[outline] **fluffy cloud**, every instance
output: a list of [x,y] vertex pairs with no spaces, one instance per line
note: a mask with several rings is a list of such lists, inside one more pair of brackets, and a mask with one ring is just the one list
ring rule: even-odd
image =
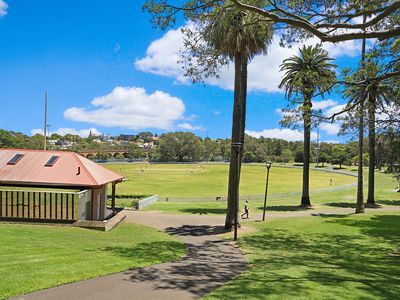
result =
[[336,123],[321,123],[319,127],[320,129],[324,131],[329,135],[336,135],[338,134],[340,129],[340,125]]
[[[185,84],[191,82],[185,75],[181,65],[176,62],[180,59],[179,52],[184,46],[181,28],[174,30],[170,30],[161,37],[150,44],[146,52],[146,57],[135,60],[135,67],[140,70],[149,73],[174,78],[176,82]],[[285,58],[287,58],[298,53],[298,49],[303,43],[296,44],[289,48],[282,48],[279,44],[279,37],[276,36],[270,46],[268,55],[264,56],[256,56],[250,63],[248,69],[248,89],[251,91],[274,92],[279,92],[278,86],[283,75],[279,72],[279,66]],[[334,57],[345,56],[355,57],[359,52],[359,41],[349,41],[336,44],[327,43],[322,46]],[[219,80],[215,78],[208,79],[206,83],[225,89],[233,90],[234,68],[232,64],[222,68]],[[303,44],[312,45],[320,42],[316,37],[307,41]]]
[[177,128],[185,130],[193,131],[198,130],[203,130],[203,128],[204,127],[200,126],[193,125],[189,123],[181,123],[177,125]]
[[321,110],[335,106],[338,104],[337,102],[331,99],[326,99],[328,100],[314,101],[313,104],[313,109],[319,110],[320,108]]
[[[280,129],[282,128],[276,128],[272,129],[265,129],[261,131],[253,131],[247,130],[246,133],[251,136],[257,138],[263,137],[268,138],[272,138],[281,139],[289,141],[303,141],[304,135],[303,137],[303,132],[286,128]],[[311,139],[316,141],[317,137],[317,133],[313,132],[311,134]]]
[[[87,137],[91,134],[90,133],[94,135],[98,135],[102,134],[95,128],[83,129],[78,130],[74,128],[60,128],[55,131],[50,131],[49,135],[50,135],[55,133],[63,136],[67,134],[79,135],[79,136],[83,137]],[[32,135],[40,134],[43,135],[44,133],[45,132],[41,129],[32,129],[31,132]]]
[[64,117],[69,120],[90,123],[107,127],[121,127],[136,130],[150,128],[166,130],[174,128],[176,121],[184,119],[185,106],[182,100],[161,91],[157,91],[152,94],[147,94],[143,88],[133,87],[117,87],[109,94],[95,98],[91,102],[93,107],[89,109],[78,107],[67,108],[64,113]]
[[0,0],[0,17],[2,17],[6,15],[7,13],[8,6],[6,2],[4,0]]

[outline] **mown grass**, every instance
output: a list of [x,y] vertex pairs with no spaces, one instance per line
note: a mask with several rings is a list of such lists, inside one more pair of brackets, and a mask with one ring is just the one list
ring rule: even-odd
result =
[[137,268],[153,264],[174,260],[184,255],[185,249],[184,244],[166,234],[144,226],[123,223],[110,232],[103,232],[78,228],[34,225],[21,225],[0,223],[0,235],[1,239],[0,248],[0,299],[5,299],[17,295],[68,283],[100,276],[133,268]]
[[[171,213],[206,214],[224,214],[226,207],[226,201],[218,200],[220,201],[213,201],[169,202],[161,201],[145,209],[147,210],[159,211]],[[356,201],[356,187],[350,188],[338,191],[311,192],[311,200],[313,208],[317,209],[321,208],[326,209],[342,207],[349,207],[354,208]],[[376,202],[381,205],[400,205],[400,194],[395,191],[397,185],[389,175],[377,171],[376,176]],[[300,194],[293,196],[282,196],[276,197],[270,194],[267,203],[267,207],[268,213],[272,213],[290,211],[298,211],[303,209],[298,207],[300,203]],[[249,201],[250,209],[250,215],[261,212],[263,208],[263,196]],[[242,209],[244,200],[242,197],[240,206]],[[365,194],[368,192],[365,185]]]
[[400,213],[383,213],[372,215],[351,215],[345,216],[335,215],[301,218],[279,219],[273,220],[266,223],[252,223],[258,228],[259,232],[241,237],[239,242],[249,259],[249,270],[236,279],[204,297],[209,300],[214,299],[398,299],[400,294],[400,257],[393,255],[400,246]]
[[[223,196],[227,194],[228,174],[229,164],[128,164],[106,164],[104,166],[123,175],[128,181],[117,185],[117,194],[157,194],[163,197],[210,197]],[[270,176],[270,193],[300,192],[302,183],[302,169],[297,169],[283,168],[279,166],[272,166]],[[265,186],[266,170],[265,166],[261,164],[244,164],[242,168],[240,191],[244,195],[260,195],[264,193]],[[326,172],[312,170],[310,173],[310,185],[312,190],[315,190],[349,184],[355,182],[356,178],[344,175]]]

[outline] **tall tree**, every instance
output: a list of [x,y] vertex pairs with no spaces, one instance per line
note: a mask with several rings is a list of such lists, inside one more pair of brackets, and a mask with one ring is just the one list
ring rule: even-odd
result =
[[312,117],[311,113],[312,105],[312,97],[319,91],[322,95],[326,91],[330,91],[329,86],[337,79],[334,71],[335,65],[330,62],[334,59],[329,58],[328,53],[322,49],[320,45],[304,47],[302,47],[298,56],[293,56],[284,60],[281,66],[281,71],[286,72],[280,84],[280,88],[285,88],[287,98],[289,99],[294,95],[301,95],[303,103],[300,108],[302,112],[304,135],[303,168],[303,182],[301,204],[303,206],[311,206],[309,191],[309,175],[310,153]]
[[[228,0],[224,6],[215,6],[212,11],[205,15],[194,12],[188,13],[193,25],[182,30],[185,36],[185,49],[182,53],[182,60],[187,75],[195,82],[200,81],[208,77],[218,77],[219,67],[233,61],[234,65],[234,91],[233,116],[231,142],[244,144],[245,132],[247,88],[247,67],[250,60],[257,54],[265,54],[272,39],[272,27],[269,23],[261,22],[257,15],[238,9]],[[230,160],[227,211],[225,225],[225,229],[232,229],[235,211],[237,212],[241,161],[243,154],[242,150],[238,160],[232,147],[230,154]]]

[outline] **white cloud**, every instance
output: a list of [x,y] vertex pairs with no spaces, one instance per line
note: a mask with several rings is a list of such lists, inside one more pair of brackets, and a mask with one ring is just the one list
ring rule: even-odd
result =
[[221,114],[221,112],[219,111],[214,110],[213,113],[213,114],[217,116]]
[[328,107],[336,106],[338,103],[335,101],[331,99],[326,99],[328,100],[314,101],[313,102],[313,106],[312,108],[316,110],[330,108]]
[[180,57],[179,54],[180,49],[183,49],[183,36],[180,27],[176,30],[170,30],[164,34],[162,38],[156,40],[151,43],[146,52],[146,57],[136,60],[135,63],[136,68],[142,71],[157,75],[175,78],[179,83],[185,83],[190,81],[184,76],[184,72],[181,66],[177,63]]
[[4,0],[0,0],[0,17],[2,17],[6,15],[7,13],[8,6],[6,2]]
[[321,123],[319,127],[320,127],[320,129],[324,131],[329,135],[336,135],[338,134],[340,129],[340,125],[336,123]]
[[91,102],[93,107],[89,109],[78,107],[67,108],[64,112],[64,117],[69,120],[90,123],[107,127],[122,127],[136,130],[139,129],[152,128],[165,130],[172,129],[177,121],[184,119],[185,106],[182,100],[161,91],[157,91],[152,94],[147,94],[143,88],[135,87],[117,87],[109,94],[95,98]]
[[[304,137],[303,132],[286,128],[280,129],[282,128],[275,128],[273,129],[265,129],[261,131],[255,131],[247,130],[246,133],[251,136],[257,138],[263,137],[266,138],[272,138],[281,139],[289,141],[303,141]],[[317,133],[313,132],[311,134],[311,139],[316,141],[317,137]]]
[[[183,38],[182,27],[175,30],[170,30],[164,34],[161,38],[156,40],[151,43],[146,52],[146,56],[135,61],[136,68],[145,72],[162,76],[174,78],[176,82],[183,84],[190,83],[190,80],[184,76],[184,71],[181,65],[177,63],[180,59],[179,52],[184,48]],[[304,43],[299,43],[294,45],[290,48],[282,48],[279,44],[279,38],[277,35],[274,39],[266,56],[256,56],[250,63],[248,67],[248,87],[249,91],[275,92],[279,92],[278,86],[282,78],[283,74],[279,72],[279,67],[283,60],[293,55],[298,54],[298,48],[304,45],[313,45],[320,41],[316,38],[310,39]],[[337,44],[326,43],[322,46],[334,57],[347,56],[354,57],[359,54],[360,41],[348,41]],[[234,66],[231,64],[221,69],[220,79],[212,78],[206,80],[206,83],[212,85],[225,89],[232,90],[234,79]]]
[[338,144],[341,143],[337,140],[327,140],[322,142],[324,142],[325,143],[334,144]]
[[[91,134],[95,135],[99,135],[101,134],[96,128],[82,129],[78,130],[74,128],[60,128],[54,131],[50,131],[48,134],[50,135],[55,133],[63,136],[67,134],[79,135],[79,136],[83,137],[87,137]],[[41,134],[42,136],[45,132],[41,129],[32,129],[31,132],[32,135]]]
[[325,114],[325,116],[332,116],[332,115],[341,111],[346,107],[346,104],[339,104],[334,106],[333,106],[329,108],[324,112]]
[[189,123],[181,123],[177,125],[177,128],[187,130],[193,131],[198,130],[203,130],[203,128],[204,127],[200,126],[193,125]]

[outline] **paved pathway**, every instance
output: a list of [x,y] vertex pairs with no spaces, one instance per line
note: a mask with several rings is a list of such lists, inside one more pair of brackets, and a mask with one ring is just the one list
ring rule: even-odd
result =
[[155,214],[139,212],[125,212],[127,216],[127,221],[152,226],[176,236],[185,242],[187,247],[187,255],[182,259],[176,262],[160,264],[140,269],[132,270],[94,279],[70,284],[18,297],[14,299],[38,299],[42,300],[51,299],[63,300],[70,299],[94,299],[98,300],[105,299],[142,299],[146,300],[159,299],[167,300],[197,299],[237,276],[247,269],[247,261],[244,255],[232,244],[219,238],[216,234],[223,233],[223,229],[218,226],[221,222],[221,217],[188,216],[184,215],[179,216],[164,214]]

